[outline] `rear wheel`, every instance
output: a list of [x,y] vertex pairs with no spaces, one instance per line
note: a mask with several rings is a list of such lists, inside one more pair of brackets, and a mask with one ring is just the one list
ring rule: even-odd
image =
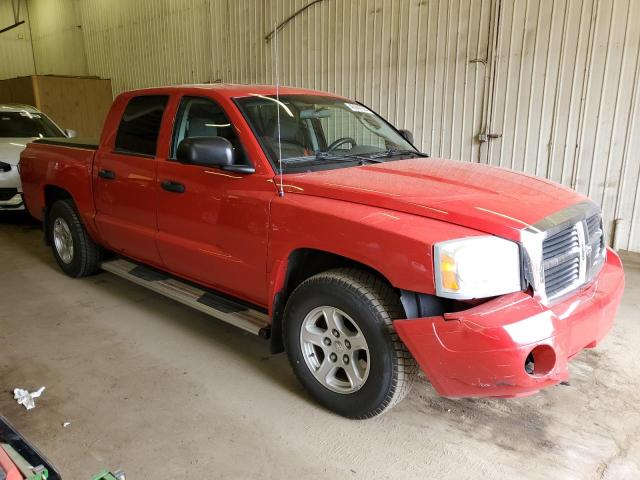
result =
[[325,407],[341,415],[351,418],[369,418],[380,414],[391,408],[407,395],[417,371],[417,365],[393,329],[392,319],[402,318],[404,314],[397,294],[387,283],[367,272],[355,269],[337,269],[315,275],[298,286],[292,294],[285,309],[285,343],[289,359],[295,373],[307,390]]
[[71,199],[57,200],[51,207],[47,220],[47,233],[55,259],[63,271],[71,277],[82,277],[96,273],[99,269],[99,265],[103,255],[103,250],[91,239],[82,223]]

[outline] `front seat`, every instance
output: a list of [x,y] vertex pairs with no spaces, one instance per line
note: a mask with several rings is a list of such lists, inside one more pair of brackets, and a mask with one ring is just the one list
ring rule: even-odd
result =
[[236,163],[240,164],[244,164],[244,152],[240,145],[239,141],[230,124],[226,123],[226,119],[224,117],[217,119],[193,117],[190,118],[186,138],[199,137],[210,137],[219,136],[225,138],[230,141],[234,149]]
[[[291,158],[305,156],[310,154],[309,150],[304,147],[304,132],[299,122],[292,118],[285,117],[281,117],[280,122],[280,134],[282,158]],[[263,137],[267,145],[271,149],[274,158],[278,158],[279,149],[278,146],[278,125],[276,120],[273,124],[271,135]]]
[[199,137],[211,137],[219,135],[217,129],[209,118],[203,118],[193,117],[189,119],[188,128],[186,138]]

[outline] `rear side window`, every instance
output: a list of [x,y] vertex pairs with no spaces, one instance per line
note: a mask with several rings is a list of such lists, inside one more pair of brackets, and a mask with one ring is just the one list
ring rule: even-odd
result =
[[121,153],[155,156],[158,137],[163,115],[168,97],[164,96],[153,95],[135,97],[130,100],[123,114],[116,137],[115,150]]

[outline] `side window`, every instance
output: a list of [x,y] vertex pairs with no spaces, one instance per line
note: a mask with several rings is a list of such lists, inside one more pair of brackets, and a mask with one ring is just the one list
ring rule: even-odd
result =
[[215,102],[209,99],[198,97],[183,97],[177,115],[175,124],[171,158],[175,158],[178,146],[184,139],[196,137],[210,137],[219,136],[228,140],[234,148],[236,157],[236,163],[240,164],[245,163],[244,156],[238,137],[223,109]]
[[118,130],[115,143],[115,151],[122,153],[137,154],[155,156],[158,137],[163,115],[168,97],[164,96],[153,95],[151,96],[140,96],[132,98],[128,103],[123,114]]

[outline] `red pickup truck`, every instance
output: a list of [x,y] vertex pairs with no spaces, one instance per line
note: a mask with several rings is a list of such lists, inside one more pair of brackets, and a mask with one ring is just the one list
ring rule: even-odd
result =
[[323,406],[350,418],[367,418],[385,412],[403,398],[421,367],[438,393],[448,397],[511,397],[529,395],[568,378],[568,361],[585,348],[593,348],[610,329],[623,291],[624,277],[619,257],[605,245],[600,209],[587,198],[563,186],[517,172],[459,161],[431,158],[415,149],[409,131],[398,130],[361,103],[323,92],[266,86],[196,85],[138,90],[119,95],[110,110],[99,143],[80,139],[41,139],[29,145],[21,156],[20,168],[26,204],[31,214],[43,221],[45,236],[61,269],[76,278],[104,269],[270,340],[273,353],[285,350],[300,381]]

